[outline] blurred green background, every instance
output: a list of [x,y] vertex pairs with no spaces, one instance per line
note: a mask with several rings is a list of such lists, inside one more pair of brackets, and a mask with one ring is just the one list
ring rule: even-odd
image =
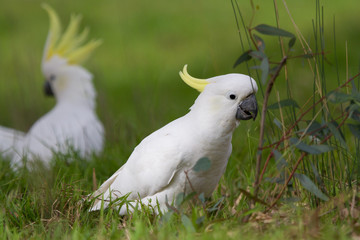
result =
[[[127,139],[129,151],[145,136],[170,121],[185,114],[199,93],[183,84],[178,73],[185,64],[189,64],[189,73],[196,77],[203,78],[234,72],[248,73],[245,65],[233,69],[233,64],[242,51],[233,11],[231,1],[213,1],[199,0],[169,1],[163,0],[147,1],[109,0],[99,1],[91,0],[75,1],[64,0],[47,2],[56,9],[63,23],[63,27],[67,26],[71,13],[81,13],[83,17],[82,26],[90,26],[90,38],[102,38],[104,43],[95,52],[86,64],[87,69],[94,74],[94,80],[98,93],[98,114],[106,126],[108,142],[118,143],[122,138]],[[42,115],[54,105],[54,100],[46,98],[42,91],[43,77],[39,67],[49,24],[47,13],[40,6],[43,1],[31,0],[2,1],[0,9],[0,125],[6,126],[26,131]],[[336,26],[337,57],[340,69],[340,79],[344,82],[346,75],[345,46],[346,42],[349,54],[349,75],[358,72],[360,48],[358,42],[360,33],[358,29],[360,2],[356,0],[339,1],[335,0],[319,1],[324,7],[325,44],[329,51],[327,57],[329,64],[327,81],[336,86],[333,31],[334,21]],[[309,43],[314,44],[312,20],[316,17],[316,0],[304,0],[302,1],[287,1],[288,7],[296,23]],[[295,95],[300,100],[307,89],[312,89],[313,78],[305,61],[300,59],[289,64],[289,69],[293,70],[290,80],[296,90]],[[254,1],[256,10],[253,26],[263,23],[276,26],[273,1]],[[284,7],[282,1],[278,1],[281,28],[296,33]],[[280,51],[276,38],[266,37],[268,54],[275,58]],[[248,23],[252,13],[249,1],[238,1],[246,23]],[[298,40],[295,46],[294,55],[303,53]],[[240,128],[256,127],[256,124],[245,122]],[[284,84],[280,82],[275,88],[281,92]],[[262,96],[258,94],[260,105]]]

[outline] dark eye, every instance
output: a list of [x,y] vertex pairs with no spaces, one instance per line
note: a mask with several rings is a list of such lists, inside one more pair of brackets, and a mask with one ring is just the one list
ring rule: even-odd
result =
[[237,99],[237,96],[235,92],[234,91],[230,91],[226,93],[226,98],[230,100],[234,100]]
[[53,75],[50,75],[49,79],[50,81],[54,81],[56,79],[55,75],[51,74]]

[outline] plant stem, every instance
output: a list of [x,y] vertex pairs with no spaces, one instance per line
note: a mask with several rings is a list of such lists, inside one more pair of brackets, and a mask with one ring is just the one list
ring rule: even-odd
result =
[[261,118],[260,126],[260,130],[259,143],[257,157],[256,166],[256,170],[254,186],[255,188],[254,192],[254,196],[257,197],[259,184],[259,180],[261,164],[261,159],[262,155],[261,153],[263,145],[264,136],[265,124],[266,114],[269,97],[276,79],[278,76],[281,70],[286,63],[287,57],[288,56],[284,56],[281,61],[275,73],[270,80],[267,86],[267,87],[263,103]]
[[[266,210],[266,212],[272,209],[275,205],[279,199],[280,199],[288,184],[293,177],[293,176],[299,165],[304,158],[304,157],[308,155],[308,153],[306,152],[302,152],[301,156],[300,156],[295,165],[290,175],[282,188],[280,192],[277,196],[273,202],[270,206],[270,208]],[[338,130],[345,122],[348,118],[349,117],[349,113],[347,113],[343,120],[337,127]],[[332,133],[328,133],[330,134],[319,143],[322,144],[329,140],[333,135]]]
[[[301,121],[303,117],[317,105],[322,102],[326,97],[327,96],[323,96],[315,103],[305,111],[301,114],[295,122],[282,137],[278,142],[270,145],[270,146],[274,146],[274,144],[276,145],[274,149],[277,149],[282,142],[287,139],[290,138],[289,134],[290,134],[295,126]],[[255,188],[255,193],[257,193],[260,184],[267,167],[270,159],[274,156],[272,151],[268,156],[262,171],[260,175],[260,169],[259,170],[259,176],[257,173],[256,176],[256,181],[257,185],[254,184]],[[360,73],[358,73],[349,79],[343,84],[335,89],[335,91],[340,89],[344,87],[360,75]],[[259,142],[259,146],[258,150],[261,154],[261,152],[264,148],[265,147],[260,147],[260,143],[263,141]],[[261,162],[261,156],[259,153],[258,158],[259,160],[259,154],[260,156],[260,160]],[[260,129],[260,135],[262,130],[264,129]],[[257,166],[255,167],[258,167],[258,162],[257,160]],[[265,104],[265,99],[264,101],[264,106]],[[260,163],[259,164],[259,169],[260,167]],[[257,196],[256,194],[253,195]],[[263,126],[262,123],[261,126]]]

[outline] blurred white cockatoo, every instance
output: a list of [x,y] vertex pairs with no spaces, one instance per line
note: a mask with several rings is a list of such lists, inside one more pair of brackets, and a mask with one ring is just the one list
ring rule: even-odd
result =
[[[203,80],[191,77],[187,72],[187,65],[180,73],[181,78],[190,86],[201,92],[191,108],[189,113],[182,117],[175,120],[146,137],[134,150],[127,162],[95,191],[91,196],[96,197],[91,210],[98,210],[102,206],[107,207],[110,202],[128,194],[127,200],[134,201],[136,206],[139,201],[143,204],[152,206],[155,210],[166,211],[166,205],[171,203],[179,193],[187,194],[193,192],[204,193],[205,197],[211,196],[225,170],[229,158],[232,151],[232,135],[240,120],[256,119],[257,111],[257,102],[254,94],[257,92],[257,84],[251,77],[240,74],[231,74],[219,76]],[[200,158],[208,158],[211,164],[209,170],[196,172],[192,169]],[[124,205],[118,210],[121,215],[128,214],[129,206]]]
[[88,58],[92,51],[102,43],[98,40],[93,40],[84,45],[88,32],[86,28],[80,35],[78,33],[81,16],[72,16],[67,30],[61,36],[61,25],[58,17],[55,11],[49,5],[45,4],[43,6],[50,18],[50,28],[46,42],[42,60],[42,71],[46,79],[44,87],[45,94],[56,97],[56,104],[52,110],[36,121],[27,133],[22,133],[11,129],[0,127],[0,152],[3,156],[11,158],[14,165],[21,166],[24,157],[29,161],[37,159],[43,161],[47,165],[52,158],[54,153],[61,153],[65,154],[71,151],[78,152],[81,157],[86,158],[94,153],[98,154],[103,150],[104,134],[104,129],[95,112],[95,103],[96,93],[92,81],[92,74],[80,65]]

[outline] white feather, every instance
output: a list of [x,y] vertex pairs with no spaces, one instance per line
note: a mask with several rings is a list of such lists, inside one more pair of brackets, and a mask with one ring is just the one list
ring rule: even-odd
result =
[[61,32],[60,21],[55,11],[49,5],[45,4],[43,6],[48,13],[50,18],[50,30],[45,45],[41,68],[46,80],[47,91],[51,89],[56,99],[56,105],[52,110],[38,120],[34,124],[26,134],[14,130],[0,127],[0,154],[4,157],[11,157],[13,165],[21,166],[25,157],[28,161],[32,161],[36,159],[41,159],[46,165],[53,157],[54,153],[61,153],[66,154],[72,151],[76,151],[82,158],[87,158],[94,153],[98,154],[103,150],[104,134],[104,129],[95,112],[95,103],[96,93],[92,81],[92,75],[86,69],[79,65],[79,62],[85,60],[89,55],[102,41],[91,41],[84,45],[80,46],[85,39],[87,33],[86,29],[82,34],[77,35],[77,29],[79,26],[79,17],[71,18],[68,30],[60,37]]
[[[239,74],[230,74],[209,79],[209,83],[198,97],[188,114],[170,123],[148,136],[136,147],[126,163],[95,192],[92,196],[97,197],[91,210],[99,210],[103,204],[106,208],[110,202],[129,193],[128,200],[140,201],[144,204],[149,204],[154,207],[159,203],[161,212],[166,210],[166,199],[171,203],[177,195],[182,192],[189,193],[195,191],[210,196],[214,190],[224,172],[232,150],[231,140],[234,129],[239,125],[235,117],[237,108],[242,99],[258,90],[255,81],[247,76]],[[209,170],[202,172],[195,172],[191,169],[201,157],[206,157],[212,162]],[[235,101],[228,99],[227,95],[229,91],[235,92],[239,98]],[[120,214],[127,214],[127,206],[121,206]]]
[[18,131],[8,128],[0,126],[0,155],[1,155],[6,158],[10,158],[13,157],[14,149],[15,144],[18,142],[24,141],[23,140],[26,134],[22,132]]
[[[25,156],[28,161],[38,159],[48,164],[53,157],[53,153],[61,153],[65,154],[71,151],[78,152],[81,157],[87,158],[94,154],[98,154],[103,150],[104,134],[104,129],[95,112],[95,100],[96,94],[92,82],[92,75],[85,69],[80,66],[74,65],[68,65],[64,59],[56,56],[43,64],[43,71],[46,78],[50,83],[57,101],[54,108],[34,123],[27,134],[20,134],[14,130],[3,131],[0,127],[1,150],[5,156],[12,156],[12,163],[18,166],[22,166],[22,160]],[[14,132],[14,137],[10,137],[12,132]]]

